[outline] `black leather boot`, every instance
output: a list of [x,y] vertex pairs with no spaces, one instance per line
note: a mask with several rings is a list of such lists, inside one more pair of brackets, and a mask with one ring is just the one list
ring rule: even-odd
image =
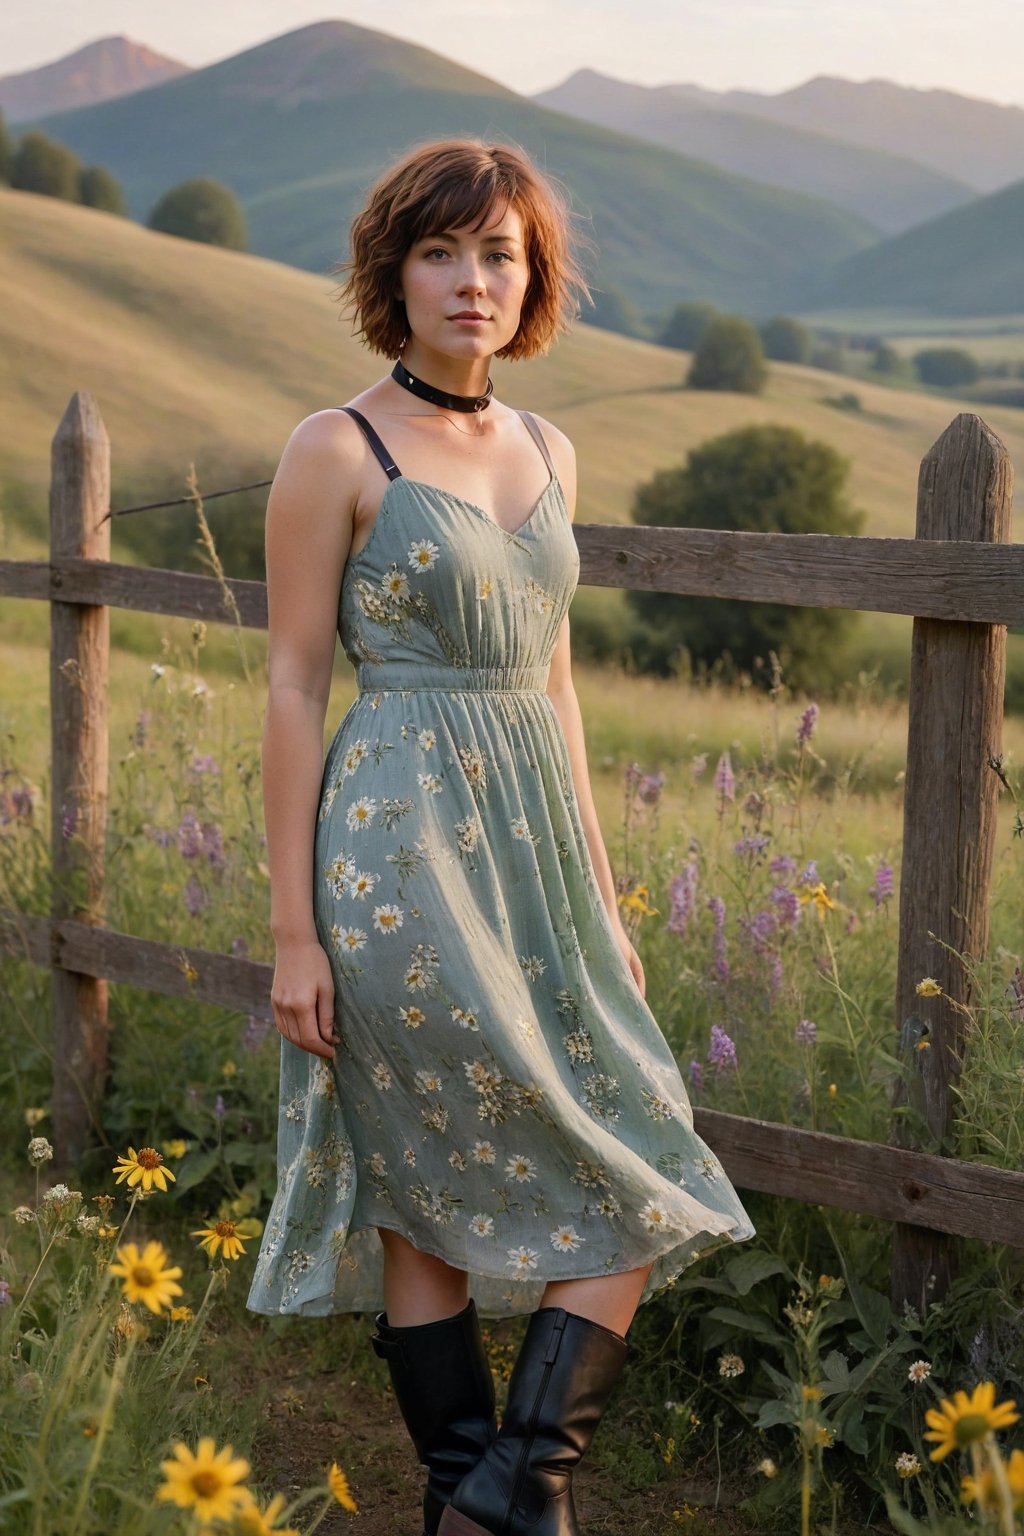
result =
[[375,1353],[387,1361],[395,1396],[420,1462],[429,1469],[423,1504],[424,1536],[436,1536],[441,1517],[454,1488],[483,1454],[496,1435],[494,1382],[482,1339],[473,1297],[457,1315],[421,1325],[391,1327],[384,1311],[375,1315],[376,1333],[370,1341]]
[[457,1487],[441,1519],[438,1536],[580,1536],[572,1489],[572,1473],[587,1449],[625,1363],[628,1350],[626,1338],[601,1325],[559,1307],[543,1307],[532,1314],[509,1384],[507,1406],[497,1438]]

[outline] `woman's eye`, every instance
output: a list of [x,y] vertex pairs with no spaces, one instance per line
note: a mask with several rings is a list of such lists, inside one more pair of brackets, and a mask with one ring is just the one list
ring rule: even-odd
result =
[[[448,254],[444,248],[438,247],[433,247],[424,252],[424,256],[427,257],[439,252],[446,255]],[[500,250],[489,253],[493,256],[503,256],[508,262],[514,259],[510,253]]]

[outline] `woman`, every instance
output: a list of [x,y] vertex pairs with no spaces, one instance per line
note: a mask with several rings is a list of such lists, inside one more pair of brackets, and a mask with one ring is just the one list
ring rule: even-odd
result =
[[[614,880],[596,818],[571,670],[567,612],[580,570],[574,535],[575,463],[571,441],[550,422],[497,401],[488,374],[490,359],[544,354],[576,313],[575,292],[587,290],[571,249],[571,216],[556,186],[517,148],[458,139],[417,146],[379,179],[354,223],[346,291],[369,347],[397,361],[393,371],[344,405],[300,422],[286,446],[267,506],[269,689],[262,763],[276,963],[271,1002],[282,1039],[279,1180],[248,1303],[254,1311],[319,1313],[378,1309],[372,1347],[387,1360],[400,1408],[428,1477],[423,1506],[426,1536],[574,1536],[571,1478],[623,1367],[634,1310],[701,1256],[755,1232],[719,1162],[696,1134],[679,1068],[644,998],[644,971],[618,917]],[[487,1315],[531,1312],[500,1431],[476,1306]],[[360,688],[320,762],[337,624]]]

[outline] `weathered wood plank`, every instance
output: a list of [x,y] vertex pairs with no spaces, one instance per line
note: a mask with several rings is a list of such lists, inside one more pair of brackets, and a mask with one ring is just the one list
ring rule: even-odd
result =
[[[877,538],[598,525],[574,524],[580,559],[580,583],[752,601],[896,613],[962,622],[1024,624],[1024,544],[986,544],[954,540]],[[219,583],[214,577],[66,558],[49,566],[44,562],[0,561],[0,595],[96,604],[227,623],[234,620]],[[227,580],[245,628],[267,628],[266,588],[260,581]]]
[[[58,592],[50,603],[51,829],[51,912],[56,921],[70,915],[96,925],[103,922],[105,899],[105,849],[108,789],[109,607],[63,602]],[[53,1110],[55,1161],[62,1172],[68,1170],[83,1150],[105,1078],[108,1028],[106,979],[91,972],[64,968],[54,971],[51,993],[54,1073]],[[108,435],[92,394],[76,390],[55,433],[51,446],[50,551],[54,561],[72,558],[87,566],[101,566],[110,555],[110,523],[105,518],[110,492],[110,448]]]
[[720,1158],[731,1181],[741,1188],[854,1211],[895,1222],[910,1222],[933,1231],[1003,1243],[1024,1249],[1024,1173],[888,1145],[871,1143],[739,1116],[694,1106],[694,1128]]

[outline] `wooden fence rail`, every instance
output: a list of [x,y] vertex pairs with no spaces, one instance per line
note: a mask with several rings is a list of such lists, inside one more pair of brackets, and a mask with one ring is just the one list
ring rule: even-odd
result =
[[[917,1122],[898,1112],[891,1144],[865,1143],[696,1107],[694,1127],[716,1150],[736,1186],[861,1212],[894,1222],[891,1300],[924,1311],[947,1290],[955,1265],[955,1239],[972,1236],[1024,1249],[1024,1173],[961,1161],[951,1157],[951,1106],[964,1055],[963,1021],[970,1004],[970,963],[985,953],[998,786],[992,763],[1001,758],[1006,626],[1024,624],[1024,546],[1009,543],[1013,472],[1005,447],[978,416],[965,412],[954,419],[921,463],[914,540],[575,525],[581,583],[914,615],[894,1034],[906,1069],[894,1086],[894,1109],[913,1099],[924,1111]],[[110,562],[110,445],[97,405],[88,392],[75,391],[52,442],[50,561],[0,561],[0,594],[47,601],[51,604],[52,897],[49,915],[0,911],[0,949],[53,970],[54,1134],[60,1164],[71,1166],[98,1120],[106,1069],[108,983],[119,981],[165,995],[188,996],[270,1020],[272,966],[118,933],[104,922],[104,863],[108,770],[109,608],[116,607],[265,629],[266,586],[255,582],[215,578],[119,565]],[[920,997],[915,984],[927,974],[941,981],[941,995]],[[913,1124],[925,1125],[926,1146],[911,1145]]]

